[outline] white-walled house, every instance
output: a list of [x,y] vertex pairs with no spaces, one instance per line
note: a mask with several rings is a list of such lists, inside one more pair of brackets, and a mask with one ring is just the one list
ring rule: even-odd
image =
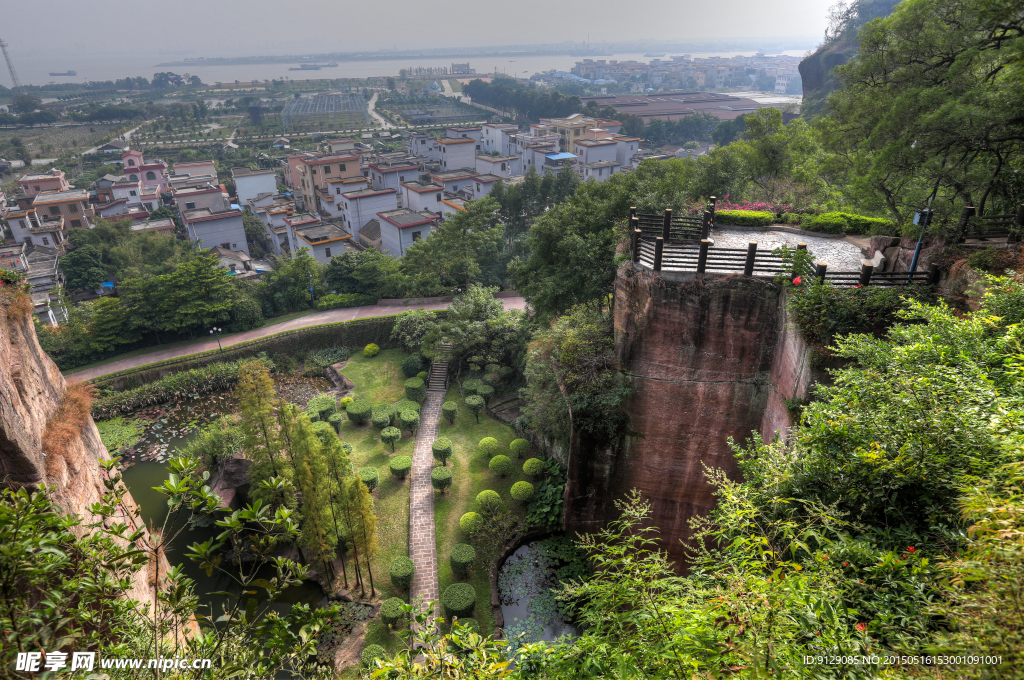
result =
[[471,200],[479,200],[489,194],[495,182],[505,179],[497,175],[487,173],[485,174],[479,174],[469,183],[468,187]]
[[611,139],[584,139],[576,141],[576,153],[579,165],[585,165],[605,161],[617,161],[617,144],[615,140]]
[[493,174],[502,177],[508,177],[523,174],[521,171],[520,160],[519,156],[501,156],[477,155],[475,161],[475,168],[478,173],[487,174]]
[[419,166],[415,164],[389,165],[370,163],[369,168],[372,188],[376,190],[387,189],[393,189],[397,191],[402,182],[417,180],[419,171]]
[[264,193],[277,194],[277,184],[275,170],[269,169],[233,168],[231,172],[236,188],[236,195],[240,204],[244,205],[249,200]]
[[441,150],[441,158],[440,162],[442,170],[449,170],[461,168],[475,168],[475,156],[480,150],[480,144],[477,140],[470,138],[461,138],[459,139],[439,139],[438,143]]
[[372,219],[376,219],[377,213],[398,209],[398,192],[394,189],[384,189],[380,190],[368,189],[362,189],[341,194],[338,199],[341,209],[341,225],[352,236],[358,235],[360,229]]
[[[582,172],[584,181],[593,179],[600,183],[605,181],[617,172],[621,171],[621,166],[616,160],[605,160],[580,165]],[[577,143],[577,149],[579,149],[579,143]]]
[[442,211],[441,204],[443,199],[444,187],[436,184],[426,184],[419,182],[406,182],[401,184],[401,198],[403,207],[416,211],[426,210],[437,214]]
[[436,139],[431,135],[424,133],[414,133],[407,139],[406,146],[408,153],[426,157],[429,162],[439,162],[441,151]]
[[461,169],[429,174],[432,182],[443,187],[445,191],[456,193],[470,184],[477,174],[476,172],[468,168],[461,168]]
[[334,256],[339,255],[345,252],[345,243],[352,240],[352,235],[347,233],[337,225],[329,223],[323,223],[295,229],[297,240],[301,247],[309,248],[311,254],[319,263],[328,264]]
[[519,130],[518,126],[513,124],[495,123],[489,123],[481,126],[482,134],[482,151],[485,153],[491,153],[497,151],[504,154],[505,148],[504,143],[509,134],[516,134]]
[[437,226],[438,216],[428,211],[413,211],[406,207],[394,210],[378,213],[377,217],[380,225],[381,246],[384,252],[395,258],[405,255],[405,250],[418,240],[427,238],[432,231]]
[[191,210],[185,210],[181,215],[184,221],[189,240],[193,242],[199,242],[204,249],[220,246],[235,251],[241,250],[249,254],[247,242],[242,220],[243,211],[239,209],[213,210],[205,207]]
[[304,244],[297,235],[297,230],[311,227],[321,224],[320,218],[315,215],[308,213],[299,213],[284,217],[283,220],[287,228],[288,239],[290,244],[290,251],[294,254],[298,252]]
[[292,196],[283,194],[273,195],[263,194],[247,202],[250,211],[266,225],[266,235],[273,254],[280,255],[290,250],[288,226],[283,219],[295,213],[295,204]]
[[478,142],[481,142],[483,135],[482,127],[447,127],[445,131],[445,135],[447,139],[472,139]]

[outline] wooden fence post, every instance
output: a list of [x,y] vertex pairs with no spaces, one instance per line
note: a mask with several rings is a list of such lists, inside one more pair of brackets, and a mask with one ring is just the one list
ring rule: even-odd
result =
[[934,286],[938,284],[941,274],[938,263],[931,263],[928,270],[927,285]]
[[821,262],[816,264],[815,275],[819,283],[824,283],[827,269],[827,263]]
[[670,237],[671,224],[672,216],[672,211],[669,207],[664,210],[663,225],[663,229],[662,238],[667,242]]
[[717,197],[713,196],[709,196],[710,205],[710,209],[712,221],[715,215],[716,209]]
[[757,241],[749,241],[744,270],[744,276],[750,277],[753,273],[757,249]]
[[872,275],[873,265],[869,263],[864,263],[861,268],[859,280],[859,286],[868,286]]
[[640,259],[641,237],[642,232],[638,229],[633,230],[633,241],[634,245],[632,253],[632,260],[634,264],[639,264]]
[[633,206],[629,208],[629,216],[630,220],[637,217],[637,207]]
[[710,234],[711,217],[711,213],[707,210],[705,210],[702,215],[701,233],[700,238],[703,240],[708,238]]
[[665,240],[661,237],[657,237],[655,241],[655,247],[653,265],[653,271],[660,272],[662,268],[663,253]]
[[706,266],[708,255],[708,250],[711,242],[705,238],[700,242],[697,266],[697,273],[701,274],[705,273]]

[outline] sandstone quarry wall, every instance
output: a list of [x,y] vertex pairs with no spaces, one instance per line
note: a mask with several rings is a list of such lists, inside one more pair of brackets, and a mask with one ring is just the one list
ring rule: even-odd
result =
[[618,515],[613,502],[635,488],[652,504],[652,524],[660,529],[663,547],[682,570],[693,516],[707,513],[714,505],[713,488],[706,482],[705,468],[719,468],[735,479],[740,476],[727,438],[742,442],[756,431],[767,439],[791,426],[784,399],[803,398],[812,381],[808,350],[797,330],[786,322],[780,287],[769,282],[740,276],[701,279],[685,275],[671,281],[657,274],[635,270],[628,262],[619,271],[615,286],[615,332],[618,363],[631,377],[635,392],[626,405],[634,432],[614,445],[596,451],[584,445],[570,455],[564,522],[568,532],[593,532]]

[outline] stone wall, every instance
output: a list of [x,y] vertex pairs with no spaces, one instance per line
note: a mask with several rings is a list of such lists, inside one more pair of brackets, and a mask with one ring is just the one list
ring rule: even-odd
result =
[[635,488],[652,504],[652,524],[659,527],[664,548],[681,568],[685,557],[684,542],[690,539],[689,519],[714,508],[713,488],[706,482],[705,467],[719,468],[735,479],[739,473],[727,438],[742,442],[757,430],[770,439],[775,430],[786,430],[790,424],[784,399],[804,397],[811,382],[809,352],[795,328],[786,323],[779,287],[767,281],[739,276],[700,279],[692,275],[675,275],[673,282],[657,274],[635,270],[629,262],[619,269],[615,287],[615,322],[616,348],[619,364],[631,377],[635,393],[626,404],[634,433],[612,446],[597,450],[583,446],[570,454],[564,519],[567,531],[594,531],[618,515],[613,502]]

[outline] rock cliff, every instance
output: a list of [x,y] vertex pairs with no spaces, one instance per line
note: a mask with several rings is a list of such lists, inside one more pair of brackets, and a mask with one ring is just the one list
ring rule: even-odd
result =
[[804,397],[812,381],[808,350],[798,332],[786,320],[779,287],[766,281],[738,276],[701,280],[689,275],[671,281],[659,275],[637,271],[628,262],[619,270],[615,287],[616,351],[620,367],[630,375],[635,392],[626,406],[634,433],[609,448],[598,450],[583,447],[570,454],[564,522],[568,531],[593,531],[617,515],[613,502],[635,487],[652,503],[652,524],[660,528],[663,547],[681,569],[685,559],[684,542],[690,539],[689,518],[714,508],[713,488],[706,482],[705,467],[719,468],[735,478],[739,472],[727,438],[741,442],[757,431],[767,439],[790,426],[785,400]]

